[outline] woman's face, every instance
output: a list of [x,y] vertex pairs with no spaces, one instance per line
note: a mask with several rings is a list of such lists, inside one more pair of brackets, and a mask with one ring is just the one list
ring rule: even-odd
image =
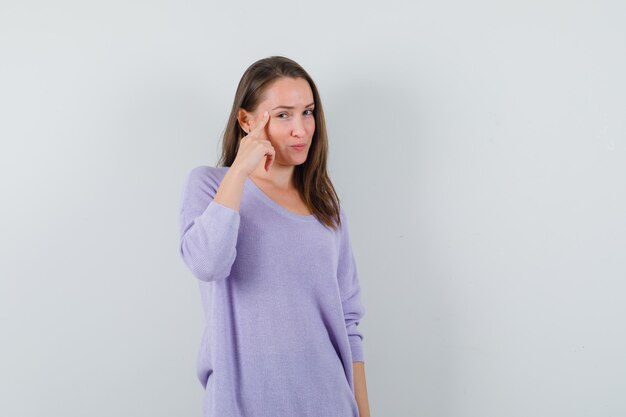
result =
[[[260,103],[255,112],[251,113],[252,121],[247,130],[249,130],[262,115],[265,110],[269,111],[270,117],[266,126],[268,138],[276,152],[274,163],[285,165],[298,165],[305,162],[315,129],[314,106],[314,100],[312,91],[307,81],[302,78],[290,78],[284,77],[275,81],[265,92],[265,99]],[[299,148],[293,145],[304,144],[304,146]]]

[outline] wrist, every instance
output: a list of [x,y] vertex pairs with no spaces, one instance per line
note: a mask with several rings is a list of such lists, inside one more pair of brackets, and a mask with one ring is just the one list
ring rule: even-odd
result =
[[248,177],[248,174],[242,169],[237,165],[233,164],[228,170],[226,174],[230,177],[236,178],[237,179],[243,181]]

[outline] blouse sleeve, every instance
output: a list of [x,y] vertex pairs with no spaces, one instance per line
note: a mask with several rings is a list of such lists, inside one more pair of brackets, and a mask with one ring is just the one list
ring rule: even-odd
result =
[[341,207],[340,212],[342,224],[339,234],[340,235],[338,269],[337,273],[338,281],[346,327],[352,355],[352,362],[364,362],[363,336],[362,332],[358,329],[358,325],[365,313],[361,300],[361,291],[355,259],[352,249],[350,239],[348,222],[346,214]]
[[240,215],[238,211],[223,205],[213,200],[219,186],[219,181],[214,168],[205,166],[199,166],[191,170],[186,178],[180,200],[180,231],[179,252],[184,262],[197,279],[208,282],[228,278],[236,256],[236,246],[240,220]]

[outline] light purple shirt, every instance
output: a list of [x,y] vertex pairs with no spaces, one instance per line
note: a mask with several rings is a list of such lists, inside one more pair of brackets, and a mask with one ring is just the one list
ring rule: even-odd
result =
[[300,215],[278,204],[260,189],[250,178],[246,178],[239,212],[212,200],[229,167],[198,166],[189,172],[183,188],[180,209],[180,256],[198,281],[206,322],[197,360],[197,376],[205,390],[203,406],[204,417],[359,417],[358,408],[354,396],[352,361],[364,361],[363,336],[357,326],[365,311],[360,299],[360,286],[349,236],[346,212],[341,208],[342,229],[332,231],[311,215]]

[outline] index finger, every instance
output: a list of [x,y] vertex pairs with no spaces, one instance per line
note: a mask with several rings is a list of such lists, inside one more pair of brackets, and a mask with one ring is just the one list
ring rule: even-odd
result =
[[269,119],[269,111],[266,111],[262,114],[261,114],[259,119],[255,124],[250,133],[262,130],[266,125]]

